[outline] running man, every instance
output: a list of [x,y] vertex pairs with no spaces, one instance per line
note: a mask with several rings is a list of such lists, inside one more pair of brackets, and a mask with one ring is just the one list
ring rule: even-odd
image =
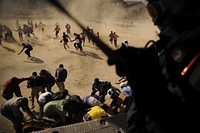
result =
[[86,35],[87,35],[85,31],[84,32],[84,29],[82,33],[80,33],[83,45],[84,47],[85,41]]
[[30,51],[34,50],[33,49],[33,48],[30,44],[26,43],[22,43],[23,48],[22,49],[18,54],[18,55],[22,53],[24,50],[24,48],[25,50],[26,48],[25,53],[28,57],[29,59],[31,56]]
[[46,25],[44,24],[40,21],[40,22],[38,26],[39,28],[42,32],[44,35],[44,32]]
[[115,31],[113,34],[113,37],[115,48],[117,48],[117,41],[119,37],[116,33]]
[[112,30],[109,35],[109,40],[112,45],[113,43],[113,36],[114,34]]
[[58,35],[61,29],[60,28],[57,24],[55,28],[55,30],[54,28],[56,38],[58,38]]
[[71,34],[71,25],[67,23],[65,27],[66,29],[67,34]]
[[80,36],[80,34],[74,33],[75,39],[71,41],[75,41],[74,46],[77,51],[79,48],[81,53],[83,50],[82,44],[82,40]]
[[13,30],[18,32],[18,34],[20,42],[24,41],[23,40],[23,30],[20,25],[19,27],[18,25],[18,29],[17,30],[13,29]]
[[[68,50],[66,49],[66,46],[69,48],[69,45],[68,45],[68,39],[70,39],[70,41],[72,41],[71,38],[67,34],[65,34],[65,32],[63,32],[63,36],[62,37],[64,38],[59,42],[62,43],[63,40],[63,45],[65,50]],[[65,46],[65,45],[67,45]]]

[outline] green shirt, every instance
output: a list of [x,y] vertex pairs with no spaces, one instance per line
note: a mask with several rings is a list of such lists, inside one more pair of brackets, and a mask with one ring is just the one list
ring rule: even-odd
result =
[[68,113],[64,110],[63,111],[63,107],[64,103],[68,101],[68,99],[64,99],[60,100],[57,100],[49,102],[46,104],[45,105],[43,110],[45,114],[48,118],[49,115],[49,117],[54,116],[58,116],[61,123],[61,124],[65,124],[65,117],[66,117]]

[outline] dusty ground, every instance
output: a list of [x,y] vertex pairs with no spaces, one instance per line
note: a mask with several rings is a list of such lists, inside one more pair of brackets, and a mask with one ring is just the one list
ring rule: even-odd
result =
[[[121,78],[115,74],[115,66],[108,66],[107,62],[107,58],[102,52],[99,48],[93,45],[86,40],[83,53],[76,51],[74,47],[72,42],[69,43],[70,48],[66,51],[64,49],[62,43],[60,43],[62,32],[66,31],[64,27],[67,21],[72,25],[72,33],[76,32],[80,33],[82,30],[76,26],[76,24],[70,21],[66,20],[42,20],[42,22],[46,24],[46,28],[44,34],[37,30],[35,31],[36,37],[32,37],[30,42],[33,46],[34,49],[31,54],[36,59],[34,60],[27,59],[27,56],[23,53],[16,55],[22,48],[18,38],[17,32],[13,32],[13,34],[18,43],[10,43],[3,41],[3,45],[0,49],[0,74],[1,78],[0,83],[0,95],[2,94],[3,84],[4,86],[5,81],[9,79],[14,76],[19,77],[29,77],[33,71],[39,72],[42,69],[48,69],[54,76],[55,70],[59,64],[63,63],[68,72],[68,77],[65,83],[66,87],[69,91],[70,94],[77,94],[83,97],[91,93],[91,85],[94,78],[97,77],[104,80],[109,80],[115,86],[119,88],[119,86],[115,83]],[[113,45],[109,44],[108,40],[109,40],[108,36],[111,30],[115,31],[119,35],[118,44],[119,46],[122,41],[128,40],[131,46],[139,47],[143,47],[149,39],[155,39],[155,30],[158,30],[149,19],[144,20],[136,21],[130,27],[124,28],[120,25],[116,25],[108,23],[98,24],[93,22],[89,22],[85,23],[95,30],[95,32],[99,31],[101,39],[114,49]],[[13,133],[13,128],[11,122],[5,118],[0,114],[0,132],[4,131],[8,133]],[[23,81],[20,85],[23,96],[28,97],[30,96],[30,89],[26,88],[27,83]],[[15,19],[11,19],[7,20],[2,18],[1,23],[6,25],[10,27],[11,29],[15,29]],[[59,38],[55,38],[53,30],[57,21],[62,29],[60,33]],[[25,24],[27,20],[19,19],[20,24]],[[1,104],[6,101],[0,96],[0,105]],[[58,90],[56,84],[53,88],[54,92]],[[33,111],[38,112],[37,106]],[[35,22],[39,22],[39,20],[32,20]],[[70,36],[73,38],[73,35]]]

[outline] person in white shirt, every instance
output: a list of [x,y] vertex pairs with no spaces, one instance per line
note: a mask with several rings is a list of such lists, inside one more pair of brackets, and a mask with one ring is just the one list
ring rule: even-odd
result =
[[50,92],[45,92],[43,93],[39,96],[38,101],[40,111],[40,115],[39,116],[41,119],[43,116],[43,109],[45,104],[53,100],[52,99],[53,94]]
[[77,51],[79,48],[81,53],[83,50],[82,44],[82,40],[80,36],[80,34],[74,33],[75,39],[71,41],[73,42],[74,41],[75,41],[74,46]]

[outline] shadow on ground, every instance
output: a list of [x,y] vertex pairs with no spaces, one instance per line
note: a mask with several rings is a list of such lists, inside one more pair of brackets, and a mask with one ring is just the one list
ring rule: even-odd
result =
[[6,49],[7,51],[15,53],[15,50],[7,47],[6,46],[2,46],[2,48]]
[[36,57],[33,57],[29,58],[29,60],[23,62],[30,63],[35,63],[40,64],[44,63],[44,61]]
[[88,56],[93,57],[93,58],[102,60],[102,58],[97,54],[92,52],[86,51],[81,52],[79,51],[75,52],[77,51],[68,51],[72,54],[77,54],[83,56]]

